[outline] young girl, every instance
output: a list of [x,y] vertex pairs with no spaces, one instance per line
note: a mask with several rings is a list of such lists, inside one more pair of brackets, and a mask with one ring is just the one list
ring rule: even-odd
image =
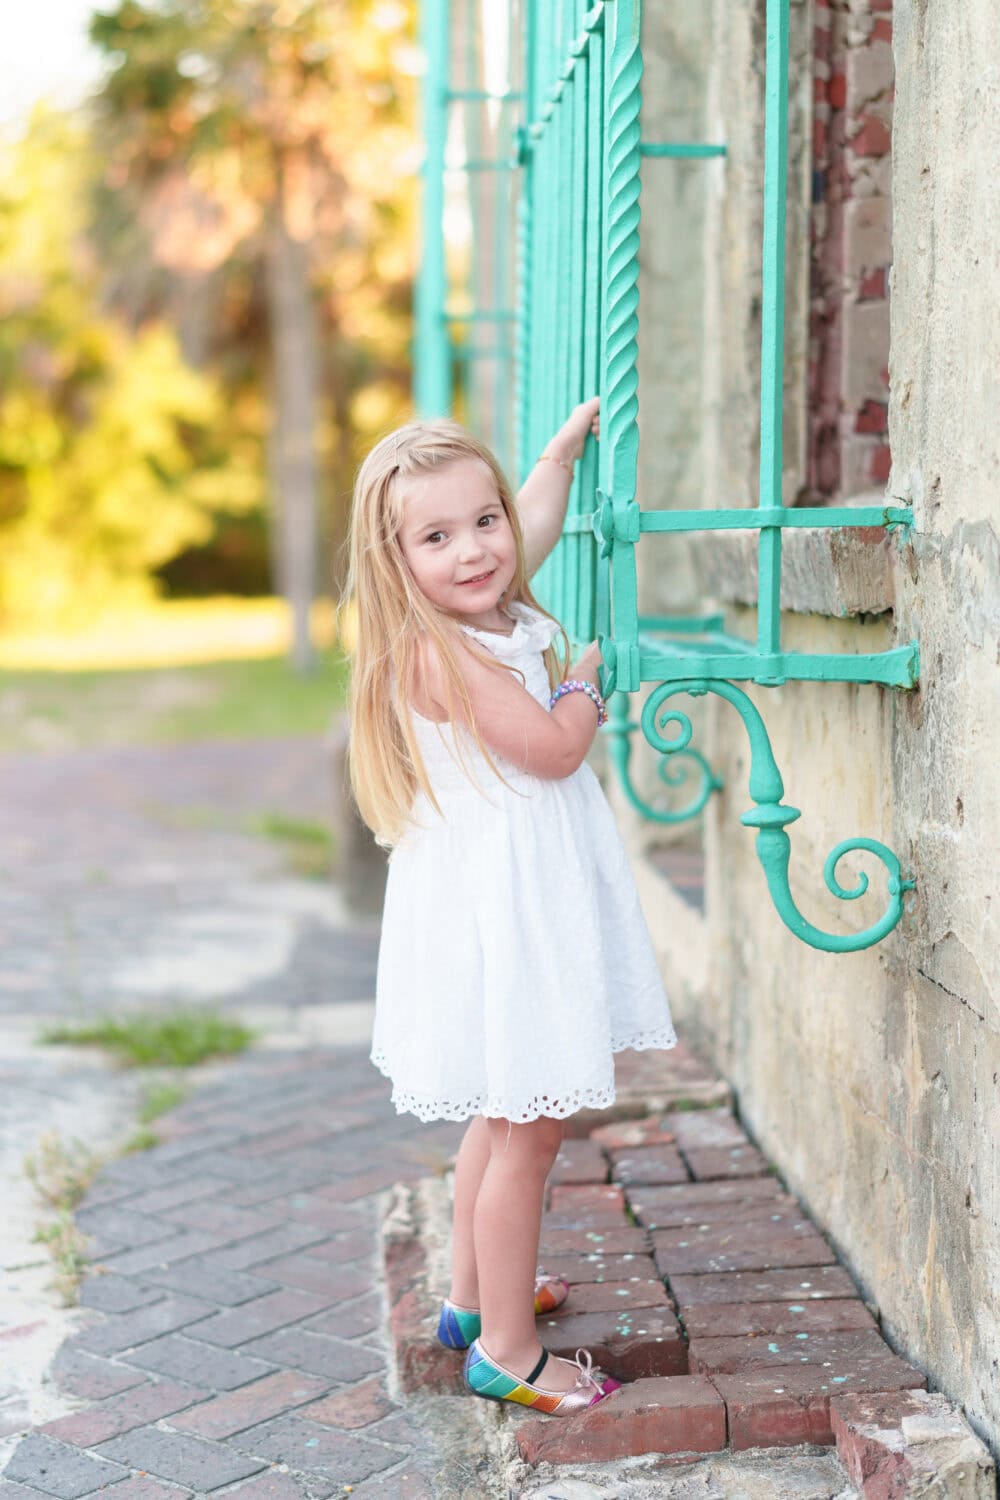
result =
[[560,536],[574,466],[589,432],[600,433],[597,398],[579,405],[549,443],[515,501],[496,461],[484,446],[450,419],[410,423],[380,441],[360,467],[353,501],[348,595],[357,605],[357,638],[351,688],[351,777],[361,814],[390,854],[379,957],[372,1062],[393,1081],[393,1104],[423,1120],[471,1118],[455,1167],[452,1283],[438,1332],[448,1346],[468,1349],[464,1377],[474,1393],[564,1415],[602,1399],[618,1386],[580,1349],[574,1362],[546,1355],[533,1319],[566,1301],[568,1283],[536,1272],[545,1182],[562,1140],[563,1119],[579,1109],[609,1106],[615,1098],[613,1054],[625,1048],[668,1048],[677,1043],[670,1012],[620,835],[597,778],[584,759],[604,718],[596,641],[566,670],[570,651],[564,630],[533,598],[528,581]]

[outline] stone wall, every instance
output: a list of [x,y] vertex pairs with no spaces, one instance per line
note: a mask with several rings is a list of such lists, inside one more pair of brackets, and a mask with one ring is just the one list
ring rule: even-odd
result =
[[[826,955],[796,940],[776,915],[742,813],[750,807],[748,742],[740,719],[725,703],[711,706],[703,746],[726,785],[706,811],[707,901],[704,921],[682,906],[646,860],[635,865],[677,1018],[732,1082],[743,1119],[815,1216],[880,1312],[889,1342],[925,1368],[996,1450],[1000,1443],[1000,979],[996,882],[1000,787],[994,765],[1000,725],[996,670],[1000,627],[1000,429],[1000,203],[995,148],[1000,117],[1000,13],[990,0],[896,0],[892,17],[896,96],[892,124],[893,254],[887,433],[874,427],[884,404],[887,238],[887,10],[883,0],[793,6],[784,498],[868,490],[915,508],[911,538],[789,536],[782,636],[788,650],[860,652],[920,641],[920,689],[796,683],[750,691],[766,722],[789,802],[803,813],[792,826],[791,890],[805,915],[823,929],[847,933],[868,926],[884,909],[885,877],[870,855],[844,861],[843,883],[865,868],[872,890],[858,902],[839,901],[823,886],[823,862],[835,842],[857,834],[885,841],[917,881],[901,924],[883,943],[853,955]],[[729,142],[726,169],[707,181],[702,468],[706,504],[756,504],[763,39],[763,0],[716,0],[710,53],[708,136]],[[707,537],[690,551],[700,604],[723,606],[732,632],[754,634],[752,559],[744,537]],[[839,132],[843,196],[820,230],[813,196],[817,125]],[[646,370],[639,400],[646,411],[671,399],[666,368]],[[657,335],[644,320],[639,343]]]

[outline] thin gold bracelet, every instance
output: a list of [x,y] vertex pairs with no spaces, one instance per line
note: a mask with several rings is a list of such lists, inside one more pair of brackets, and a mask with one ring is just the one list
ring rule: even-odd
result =
[[574,475],[574,465],[554,456],[542,453],[539,457],[537,461],[545,460],[554,462],[563,467],[572,479]]

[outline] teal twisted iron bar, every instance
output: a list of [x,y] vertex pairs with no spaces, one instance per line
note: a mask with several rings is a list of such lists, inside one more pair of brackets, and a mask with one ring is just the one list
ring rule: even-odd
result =
[[[696,815],[721,783],[691,742],[691,720],[676,707],[660,713],[670,697],[715,694],[741,713],[751,747],[750,795],[756,805],[740,821],[757,829],[756,848],[776,910],[797,938],[825,952],[856,951],[881,940],[901,919],[904,893],[913,888],[891,850],[870,838],[841,841],[823,867],[827,889],[840,900],[856,900],[869,888],[867,875],[848,889],[836,878],[837,865],[852,850],[873,854],[886,868],[889,902],[880,920],[853,935],[827,934],[801,916],[790,893],[788,827],[801,813],[783,804],[783,788],[761,714],[738,682],[765,687],[796,680],[869,683],[908,689],[916,685],[920,661],[915,641],[884,652],[850,655],[789,652],[780,643],[780,584],[784,527],[877,527],[907,538],[913,514],[903,507],[787,507],[781,497],[789,0],[767,0],[766,42],[760,485],[757,507],[643,512],[636,499],[638,385],[637,372],[640,165],[643,159],[708,160],[727,154],[723,144],[641,141],[639,123],[641,74],[640,0],[528,0],[523,11],[523,120],[514,133],[514,161],[521,177],[516,220],[517,306],[454,316],[454,322],[507,324],[515,313],[514,339],[516,468],[522,479],[568,407],[598,389],[602,400],[602,442],[588,443],[572,487],[563,538],[534,579],[534,587],[578,642],[598,636],[604,660],[602,683],[610,699],[608,754],[627,796],[647,817],[669,824]],[[724,617],[639,616],[635,549],[644,533],[757,530],[759,581],[756,642],[726,634]],[[629,774],[631,736],[638,731],[659,754],[662,781],[690,792],[684,808],[654,808],[640,797]],[[439,35],[448,0],[425,0],[429,41]],[[628,717],[628,694],[654,683],[637,723]],[[438,324],[446,323],[442,283],[437,305]],[[435,195],[428,191],[424,203],[436,214]],[[681,732],[670,739],[662,731],[672,723]],[[418,335],[418,377],[423,343]]]
[[[763,254],[760,485],[757,511],[671,512],[642,513],[630,494],[622,505],[599,493],[591,521],[602,552],[615,573],[621,552],[631,556],[643,532],[751,528],[759,530],[758,630],[756,648],[721,631],[721,621],[702,622],[703,640],[683,643],[641,635],[636,599],[627,595],[633,573],[626,570],[625,610],[630,610],[631,639],[602,641],[604,687],[618,698],[645,682],[659,680],[643,707],[641,727],[646,740],[666,756],[691,756],[691,721],[676,708],[656,718],[665,701],[681,692],[697,697],[711,691],[738,709],[747,731],[751,749],[750,794],[757,806],[740,820],[758,829],[756,848],[776,910],[787,927],[805,943],[828,952],[858,951],[880,941],[901,919],[905,894],[915,883],[903,876],[897,856],[883,844],[863,837],[840,842],[823,867],[826,886],[838,899],[855,900],[869,888],[866,874],[849,890],[837,880],[836,868],[846,853],[863,850],[880,859],[887,871],[888,903],[880,920],[850,935],[825,932],[803,918],[792,897],[788,877],[790,843],[785,827],[800,816],[799,810],[782,805],[783,788],[762,717],[737,679],[771,687],[792,679],[867,682],[910,688],[916,684],[919,662],[916,642],[886,652],[849,656],[783,652],[780,637],[780,582],[782,535],[785,525],[832,527],[880,525],[905,531],[913,523],[910,510],[893,507],[787,508],[781,503],[785,208],[787,171],[788,0],[768,0],[766,50],[764,236]],[[612,760],[632,801],[639,801],[628,774],[628,720],[617,708],[604,732],[613,742]],[[684,814],[698,812],[718,783],[705,760],[698,758],[701,785]],[[669,722],[679,725],[681,733],[670,740],[661,733]],[[614,616],[617,637],[624,610]]]

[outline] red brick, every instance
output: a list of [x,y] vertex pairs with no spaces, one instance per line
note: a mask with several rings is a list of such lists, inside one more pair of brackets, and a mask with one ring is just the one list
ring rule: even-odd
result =
[[834,110],[841,110],[846,106],[847,92],[847,82],[845,73],[835,73],[829,81],[828,94],[829,103]]
[[651,1255],[638,1253],[606,1254],[595,1253],[584,1255],[566,1252],[550,1258],[546,1263],[546,1271],[562,1277],[573,1285],[580,1284],[658,1279]]
[[234,1391],[223,1394],[188,1411],[171,1421],[171,1427],[209,1439],[224,1439],[314,1399],[329,1390],[331,1382],[295,1371],[284,1371],[270,1375]]
[[[897,1497],[931,1494],[941,1488],[945,1472],[956,1473],[958,1459],[966,1473],[966,1484],[956,1487],[966,1494],[994,1493],[995,1472],[987,1450],[979,1444],[957,1406],[944,1393],[913,1389],[886,1393],[855,1393],[832,1396],[830,1404],[831,1425],[840,1459],[855,1485],[868,1500],[893,1500]],[[982,1448],[978,1464],[972,1453],[977,1446]],[[976,1482],[980,1470],[983,1475],[982,1489]]]
[[715,1452],[726,1447],[725,1405],[710,1382],[700,1377],[678,1376],[670,1379],[638,1379],[572,1419],[527,1418],[522,1421],[515,1436],[522,1456],[531,1466],[544,1462],[602,1462],[644,1453]]
[[382,1376],[375,1376],[354,1387],[329,1396],[300,1410],[298,1415],[306,1419],[341,1428],[354,1429],[363,1427],[398,1409],[388,1397]]
[[615,1212],[623,1215],[625,1206],[622,1188],[610,1183],[591,1183],[583,1185],[556,1185],[551,1189],[550,1204],[552,1211],[572,1213],[583,1212]]
[[[226,1491],[225,1500],[302,1500],[303,1492],[298,1483],[291,1475],[278,1472],[271,1472],[256,1476],[237,1489]],[[179,1492],[171,1488],[169,1493],[175,1500]],[[123,1485],[120,1489],[128,1487]]]
[[741,1205],[751,1201],[766,1202],[787,1197],[777,1179],[770,1174],[766,1176],[729,1180],[694,1181],[681,1185],[661,1185],[647,1186],[626,1194],[630,1204],[635,1197],[660,1206],[693,1207],[697,1205],[718,1206],[725,1204]]
[[882,300],[887,296],[887,271],[885,267],[879,267],[862,276],[858,290],[858,297],[859,301]]
[[632,1380],[648,1376],[687,1374],[686,1349],[676,1317],[668,1307],[616,1312],[575,1313],[566,1311],[536,1320],[538,1331],[545,1348],[570,1359],[579,1347],[589,1349],[595,1363],[620,1380]]
[[776,1210],[765,1215],[760,1214],[741,1217],[730,1215],[711,1221],[697,1220],[694,1224],[654,1230],[654,1249],[685,1248],[693,1244],[713,1247],[714,1251],[723,1252],[732,1247],[769,1244],[781,1239],[797,1238],[817,1232],[796,1203],[791,1211]]
[[439,1343],[435,1335],[436,1318],[440,1305],[431,1305],[417,1289],[410,1289],[401,1293],[390,1309],[391,1338],[395,1353],[400,1388],[405,1392],[430,1391],[441,1393],[461,1393],[465,1388],[462,1379],[462,1363],[455,1353]]
[[557,1256],[564,1251],[572,1253],[585,1254],[592,1251],[615,1254],[628,1252],[643,1253],[649,1251],[649,1239],[645,1230],[628,1224],[623,1219],[619,1227],[609,1227],[605,1229],[571,1230],[557,1230],[549,1231],[543,1226],[539,1253],[550,1264],[554,1264]]
[[671,1143],[674,1138],[669,1116],[658,1115],[636,1120],[626,1120],[600,1127],[592,1132],[591,1139],[609,1152],[617,1150],[645,1145]]
[[658,1184],[685,1184],[690,1180],[687,1169],[676,1147],[668,1144],[639,1147],[612,1152],[612,1175],[615,1181],[627,1184],[645,1183]]
[[[605,1281],[601,1283],[579,1284],[574,1286],[564,1307],[566,1312],[593,1312],[648,1307],[665,1307],[669,1305],[662,1281],[657,1278],[643,1280],[637,1279],[624,1282]],[[563,1310],[557,1310],[553,1317],[564,1315]]]
[[96,1405],[46,1423],[39,1430],[63,1441],[84,1448],[91,1447],[131,1430],[177,1412],[201,1399],[204,1393],[194,1388],[181,1386],[165,1380],[128,1390]]
[[289,1219],[321,1228],[331,1232],[355,1230],[358,1224],[357,1210],[334,1202],[317,1194],[303,1192],[295,1193],[268,1201],[267,1206],[269,1213],[283,1220]]
[[711,1304],[687,1309],[682,1316],[689,1339],[747,1337],[759,1334],[793,1334],[799,1332],[830,1332],[878,1328],[875,1319],[859,1298],[832,1298],[809,1302],[772,1301]]
[[685,1149],[683,1154],[694,1177],[699,1180],[762,1176],[769,1172],[769,1164],[761,1152],[751,1144],[725,1148],[697,1148]]
[[737,1271],[725,1273],[671,1276],[670,1289],[682,1312],[691,1307],[717,1303],[783,1300],[798,1301],[856,1297],[857,1289],[846,1270],[836,1264],[803,1267]]
[[892,1353],[877,1328],[858,1330],[777,1335],[765,1333],[743,1338],[694,1338],[689,1345],[688,1356],[691,1373],[738,1373],[749,1369],[800,1364],[817,1365],[829,1370],[830,1376],[851,1373],[858,1369],[866,1369]]
[[889,126],[876,115],[860,115],[861,127],[850,139],[848,143],[852,152],[859,157],[881,157],[887,155],[891,148],[891,131]]
[[596,1211],[564,1209],[559,1211],[549,1211],[543,1215],[543,1231],[584,1230],[603,1230],[619,1228],[629,1223],[622,1211]]
[[564,1140],[549,1176],[550,1184],[605,1183],[608,1178],[608,1164],[605,1156],[596,1140]]
[[892,39],[892,21],[889,19],[881,18],[874,21],[871,35],[872,41],[881,40],[891,43]]
[[[121,1500],[178,1500],[178,1496],[188,1492],[160,1483],[146,1474],[125,1480],[114,1487],[118,1489]],[[231,1491],[227,1495],[227,1500],[238,1500],[238,1496]],[[99,1494],[110,1493],[110,1490],[96,1492]],[[23,1493],[26,1497],[29,1493],[26,1489]],[[265,1495],[261,1500],[270,1500]],[[30,1491],[33,1498],[36,1492]]]
[[260,1262],[254,1266],[254,1272],[287,1286],[318,1294],[320,1300],[315,1311],[326,1305],[322,1299],[346,1299],[359,1295],[370,1286],[371,1278],[360,1266],[345,1264],[329,1264],[317,1256],[303,1253],[280,1257],[271,1261]]
[[873,1369],[834,1376],[817,1366],[792,1366],[713,1376],[712,1381],[726,1403],[730,1447],[736,1450],[757,1446],[793,1445],[805,1442],[832,1445],[830,1398],[847,1392],[873,1390],[885,1391],[926,1386],[926,1375],[904,1361],[890,1354]]
[[722,1108],[680,1112],[668,1115],[678,1145],[684,1150],[688,1148],[724,1148],[748,1143],[748,1136],[730,1109]]
[[796,1200],[788,1193],[773,1197],[717,1203],[692,1204],[668,1202],[664,1204],[651,1196],[653,1190],[641,1188],[631,1189],[627,1196],[631,1210],[647,1228],[659,1230],[674,1229],[695,1229],[701,1226],[746,1225],[781,1221],[781,1217],[796,1212],[801,1218],[801,1210]]
[[874,450],[870,468],[871,478],[880,483],[884,483],[888,481],[891,471],[892,460],[890,447],[886,444],[881,444]]
[[836,1256],[819,1234],[810,1232],[742,1245],[738,1244],[720,1248],[711,1244],[690,1243],[685,1246],[657,1242],[674,1235],[673,1231],[656,1231],[653,1236],[654,1259],[661,1274],[672,1279],[676,1274],[778,1269],[836,1263]]
[[866,400],[863,406],[857,413],[855,419],[855,428],[856,432],[877,433],[884,433],[887,429],[887,405],[873,400]]

